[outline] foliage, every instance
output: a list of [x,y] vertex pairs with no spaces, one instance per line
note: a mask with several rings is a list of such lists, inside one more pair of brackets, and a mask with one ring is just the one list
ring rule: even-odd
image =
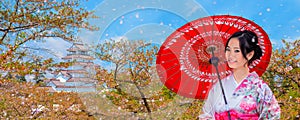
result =
[[275,95],[280,104],[282,112],[280,117],[287,119],[299,119],[300,115],[300,79],[299,81],[300,75],[300,61],[299,57],[300,51],[300,40],[296,40],[292,42],[287,42],[283,40],[284,47],[280,49],[274,51],[268,68],[266,73],[263,75],[263,79],[268,83]]
[[1,80],[0,89],[0,93],[2,93],[0,97],[0,118],[13,119],[17,118],[24,119],[35,119],[39,118],[54,119],[76,119],[80,118],[85,119],[94,119],[91,117],[84,111],[85,108],[81,101],[76,93],[56,92],[52,93],[48,91],[48,89],[24,82],[21,83],[19,82],[8,80]]
[[55,118],[60,119],[76,119],[80,118],[85,119],[90,119],[89,115],[84,110],[85,108],[75,93],[50,93],[45,91],[44,89],[26,82],[25,76],[30,75],[34,75],[35,82],[42,82],[46,71],[52,71],[64,67],[68,67],[72,63],[58,63],[51,58],[47,59],[38,54],[36,54],[31,50],[44,50],[41,48],[32,48],[24,46],[30,41],[39,42],[47,41],[47,38],[58,38],[58,40],[66,40],[71,42],[77,40],[76,35],[80,29],[97,30],[97,28],[89,25],[87,21],[88,18],[96,18],[91,12],[79,7],[80,1],[76,0],[60,0],[59,2],[51,1],[21,0],[1,0],[0,3],[0,91],[1,95],[0,100],[0,118],[3,119],[27,119],[42,118],[51,119]]
[[[0,23],[0,72],[2,72],[1,78],[14,77],[19,76],[23,77],[29,74],[34,74],[37,76],[44,71],[52,67],[66,67],[70,64],[66,63],[54,63],[53,58],[45,59],[41,59],[40,56],[36,55],[30,51],[28,47],[23,46],[30,41],[42,41],[48,38],[61,38],[68,41],[73,41],[77,39],[75,36],[76,34],[81,28],[91,30],[96,30],[96,28],[89,25],[87,21],[89,17],[95,18],[92,13],[85,10],[79,7],[79,1],[75,0],[64,0],[60,2],[50,1],[43,2],[37,1],[28,1],[16,0],[12,1],[8,0],[0,1],[0,14],[1,18]],[[3,76],[3,74],[11,75],[9,76]]]
[[[0,90],[1,95],[0,100],[0,118],[3,119],[54,119],[93,119],[93,117],[112,119],[120,118],[127,119],[195,119],[201,111],[203,101],[189,99],[178,96],[161,84],[156,73],[154,62],[157,47],[143,41],[131,41],[123,39],[119,40],[111,40],[98,45],[95,54],[101,60],[111,64],[111,68],[98,68],[96,76],[100,83],[99,92],[95,95],[90,93],[82,94],[59,92],[61,93],[51,93],[45,88],[25,82],[25,75],[34,75],[37,81],[42,81],[45,71],[54,70],[58,68],[71,66],[71,63],[57,63],[52,59],[45,59],[38,55],[31,52],[29,47],[24,46],[27,42],[34,41],[41,42],[46,40],[51,37],[58,38],[72,42],[77,40],[76,35],[80,29],[97,30],[97,28],[89,25],[87,21],[88,18],[97,18],[91,14],[93,13],[79,7],[80,0],[61,0],[60,2],[50,1],[42,2],[38,1],[14,0],[2,0],[0,3]],[[282,114],[281,118],[288,119],[299,119],[300,97],[300,68],[299,53],[300,39],[293,42],[287,42],[283,40],[285,47],[278,50],[274,50],[269,67],[262,77],[270,86],[281,106]],[[94,106],[92,108],[84,106]]]
[[[139,83],[134,80],[149,80],[147,75],[142,72],[141,73],[141,69],[147,67],[146,60],[148,58],[143,58],[144,53],[142,51],[138,52],[134,52],[129,48],[137,48],[136,46],[130,47],[131,45],[127,43],[116,43],[118,47],[112,47],[115,45],[111,42],[112,43],[103,43],[107,45],[112,46],[111,47],[99,47],[103,50],[105,48],[106,50],[106,54],[101,54],[103,60],[114,63],[116,69],[110,70],[106,70],[102,69],[101,75],[102,79],[98,79],[104,83],[107,83],[108,87],[118,89],[111,89],[104,93],[114,105],[131,112],[137,113],[138,112],[147,112],[145,109],[146,105],[139,104],[140,100],[134,99],[135,97],[130,95],[127,91],[127,93],[122,90],[117,91],[121,85],[120,82],[122,78],[130,78],[130,82],[135,84],[137,86],[146,86],[141,83],[149,83],[145,82]],[[282,112],[282,118],[295,119],[299,117],[299,91],[299,75],[299,39],[291,43],[284,41],[283,42],[287,46],[279,50],[273,51],[273,55],[269,66],[262,78],[269,84],[281,106]],[[190,101],[184,106],[171,107],[174,109],[185,108],[182,112],[185,112],[180,116],[175,116],[171,119],[195,119],[201,112],[203,101],[199,100],[193,100],[192,102]],[[166,102],[169,101],[175,102],[176,97],[172,96],[169,100],[160,101],[163,103],[161,105],[151,106],[151,112],[155,111],[166,112],[156,108],[162,105],[166,108],[167,107],[172,108],[165,103]],[[116,48],[120,48],[120,45],[124,45],[122,50],[127,52],[125,56],[121,50],[118,51]],[[129,71],[124,73],[124,69],[117,68],[121,66]],[[129,53],[134,53],[135,57],[131,57]],[[130,89],[129,92],[139,92],[134,90]],[[169,96],[159,93],[157,93],[164,97]],[[112,51],[115,53],[108,53],[108,51]],[[131,65],[133,62],[137,66]],[[152,75],[148,77],[154,77],[153,73]],[[173,93],[168,91],[167,94]],[[134,77],[136,76],[144,76],[142,77]],[[117,74],[122,73],[122,69],[124,74]],[[125,88],[129,89],[128,88],[127,84]],[[151,97],[147,98],[151,100]],[[159,118],[157,115],[155,118]],[[121,77],[125,75],[126,73],[125,77]],[[119,57],[123,55],[123,57]]]
[[124,39],[119,40],[113,40],[107,41],[97,46],[97,50],[96,54],[98,58],[104,61],[111,63],[112,69],[99,69],[97,76],[100,84],[105,83],[110,90],[106,92],[107,98],[111,100],[113,104],[118,106],[122,109],[138,114],[139,113],[148,113],[147,117],[152,118],[152,112],[157,110],[162,107],[167,105],[171,101],[173,100],[176,94],[161,85],[156,73],[154,62],[155,56],[157,51],[157,47],[153,46],[149,43],[145,43],[142,41],[131,41]]
[[184,119],[186,119],[184,120],[189,119],[189,120],[196,119],[198,117],[201,112],[202,108],[202,106],[204,102],[203,100],[194,100],[188,107],[182,116],[179,118]]

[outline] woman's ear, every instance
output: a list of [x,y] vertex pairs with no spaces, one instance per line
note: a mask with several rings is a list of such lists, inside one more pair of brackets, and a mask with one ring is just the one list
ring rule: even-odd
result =
[[247,54],[247,59],[250,60],[254,55],[254,50],[252,51]]

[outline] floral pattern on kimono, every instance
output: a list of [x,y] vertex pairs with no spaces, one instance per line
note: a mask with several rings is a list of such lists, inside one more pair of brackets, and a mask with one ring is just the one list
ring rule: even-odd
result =
[[[203,107],[203,114],[198,117],[202,118],[206,118],[219,119],[220,115],[226,115],[227,118],[227,111],[230,111],[240,119],[243,119],[242,116],[252,116],[258,116],[253,119],[280,119],[280,108],[277,101],[268,85],[262,80],[259,77],[256,72],[252,72],[246,77],[242,80],[240,84],[237,84],[232,74],[222,80],[222,83],[228,104],[226,108],[221,89],[219,83],[217,82],[210,91],[207,99]],[[244,119],[249,119],[248,117]],[[223,113],[226,112],[226,114]]]

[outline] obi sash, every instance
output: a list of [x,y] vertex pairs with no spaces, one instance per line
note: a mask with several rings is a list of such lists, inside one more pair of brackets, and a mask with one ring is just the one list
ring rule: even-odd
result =
[[[237,112],[234,110],[229,110],[231,118],[231,120],[258,120],[258,116],[259,118],[258,114],[241,114]],[[219,113],[215,113],[215,119],[218,120],[229,120],[228,116],[228,112],[226,111]]]

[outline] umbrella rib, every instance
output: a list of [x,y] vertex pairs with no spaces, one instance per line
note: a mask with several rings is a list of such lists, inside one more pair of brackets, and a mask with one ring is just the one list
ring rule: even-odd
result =
[[[224,24],[222,24],[219,31],[222,31]],[[221,37],[226,33],[228,32],[228,30],[222,34]],[[225,23],[226,21],[226,19],[223,19],[225,20],[221,23]]]
[[168,76],[167,80],[168,80],[178,73],[180,71],[176,71],[175,73],[169,76]]
[[172,61],[177,60],[177,58],[173,58],[173,59],[166,60],[165,63],[168,63]]
[[167,49],[178,48],[182,48],[182,46],[173,46],[170,48],[164,48]]
[[[185,88],[191,88],[186,86],[189,85],[187,81],[189,81],[187,77],[185,80],[186,81],[182,83],[181,82],[180,87],[187,89]],[[183,93],[185,93],[184,91]],[[181,86],[181,84],[182,84],[182,85]],[[188,92],[188,94],[189,94],[189,93]]]
[[173,68],[179,65],[177,64],[174,65],[166,69],[166,71],[168,71]]
[[[184,35],[186,35],[191,38],[195,37],[194,36],[187,34],[185,34],[185,32],[177,29],[176,31],[181,32],[179,33],[184,33]],[[196,27],[190,24],[188,25],[193,26],[189,28],[192,28],[194,31],[194,27]],[[189,40],[190,39],[186,39],[188,43]],[[195,31],[198,33],[199,33],[197,30]]]
[[[224,25],[224,24],[222,24],[220,30],[221,32],[222,30],[222,29]],[[225,18],[223,22],[224,23],[226,21]]]
[[[194,89],[195,91],[195,87],[198,86],[198,82],[195,82],[197,83],[192,85],[192,90],[191,88],[192,91],[190,93],[191,95]],[[197,95],[197,92],[194,94]],[[194,80],[195,80],[195,79],[194,78]]]
[[[232,27],[230,27],[220,36],[224,36],[224,34],[228,32]],[[238,17],[238,18],[235,22],[234,20],[235,24],[234,22],[235,25],[237,21],[241,19],[239,18],[243,18],[242,17]],[[225,23],[224,25],[223,23],[221,27],[225,25]],[[226,22],[226,20],[223,21]]]
[[211,38],[213,38],[210,40],[214,40],[214,34],[213,33],[214,29],[213,29],[215,25],[214,20],[212,18],[213,23],[212,21],[213,25],[210,27],[212,27],[211,34],[212,34]]
[[[204,32],[206,35],[208,35],[206,29],[205,29],[205,25],[203,25]],[[202,23],[204,22],[202,20],[200,21]],[[203,39],[204,39],[204,38]],[[205,40],[204,40],[205,41]]]
[[160,56],[172,55],[174,53],[166,53],[162,54],[159,54],[159,56]]
[[[176,85],[177,85],[177,84],[180,80],[180,78],[176,79],[172,85]],[[176,72],[177,73],[180,71]],[[168,78],[167,80],[169,80]],[[171,87],[171,86],[170,85],[170,87]],[[174,86],[172,86],[172,87],[173,87]]]

